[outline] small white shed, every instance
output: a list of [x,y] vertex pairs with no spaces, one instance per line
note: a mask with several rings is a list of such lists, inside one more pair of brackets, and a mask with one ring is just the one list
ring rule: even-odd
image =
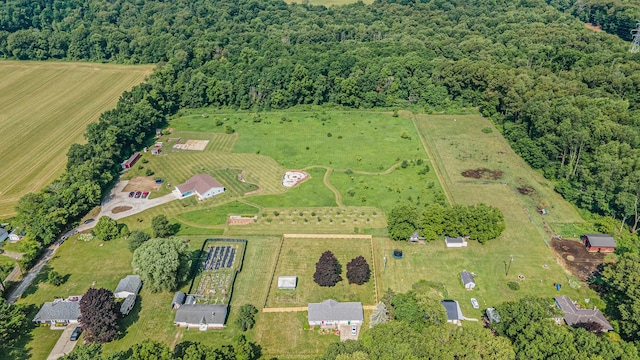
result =
[[297,276],[280,276],[278,279],[278,289],[291,290],[295,290],[297,285]]

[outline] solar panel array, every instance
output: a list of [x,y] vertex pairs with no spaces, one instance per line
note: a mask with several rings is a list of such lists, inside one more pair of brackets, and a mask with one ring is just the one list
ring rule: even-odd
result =
[[235,257],[236,251],[235,247],[229,246],[210,246],[209,249],[206,260],[204,262],[203,270],[217,270],[221,268],[231,268],[233,264]]

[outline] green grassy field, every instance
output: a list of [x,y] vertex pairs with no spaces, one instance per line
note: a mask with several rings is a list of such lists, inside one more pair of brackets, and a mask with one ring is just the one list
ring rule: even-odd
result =
[[3,145],[0,151],[0,162],[3,166],[3,174],[0,178],[0,218],[14,215],[14,206],[23,194],[39,190],[63,172],[68,148],[73,143],[82,142],[86,125],[97,120],[102,112],[114,107],[122,92],[143,81],[151,72],[152,66],[135,66],[71,63],[10,61],[0,61],[0,126],[3,136]]
[[[267,307],[296,307],[305,306],[310,302],[320,302],[330,298],[339,301],[359,301],[366,305],[374,305],[376,300],[373,278],[363,285],[349,284],[346,275],[346,266],[350,260],[360,255],[364,256],[372,267],[371,256],[371,243],[369,239],[300,239],[286,237],[283,242],[282,247],[271,285]],[[315,264],[325,250],[331,250],[338,260],[342,268],[342,280],[333,287],[321,287],[314,282],[313,277],[315,270]],[[298,282],[296,290],[278,290],[277,281],[279,276],[298,276]]]
[[[363,112],[282,112],[261,114],[261,123],[252,122],[253,114],[193,110],[193,114],[171,121],[174,137],[212,140],[204,151],[167,150],[160,156],[144,156],[150,161],[143,165],[170,184],[180,183],[195,173],[206,172],[220,178],[228,189],[226,194],[201,202],[192,197],[160,206],[122,220],[131,229],[151,229],[151,218],[162,213],[181,225],[179,236],[189,240],[192,250],[198,250],[206,237],[231,237],[248,239],[244,262],[233,289],[228,327],[222,331],[204,332],[175,329],[170,305],[173,293],[154,294],[142,289],[141,300],[125,323],[124,338],[104,346],[107,352],[124,349],[147,338],[175,345],[182,341],[202,341],[213,346],[231,343],[239,331],[233,326],[238,306],[249,302],[260,309],[266,303],[271,307],[295,307],[330,297],[373,304],[376,298],[372,283],[359,287],[348,285],[345,279],[336,288],[320,289],[312,280],[315,263],[323,251],[331,248],[343,265],[343,279],[349,259],[361,254],[372,264],[374,259],[378,293],[388,288],[404,292],[421,279],[442,283],[449,297],[459,300],[465,317],[480,318],[480,310],[473,310],[468,298],[477,297],[482,308],[528,295],[547,296],[562,294],[581,299],[596,296],[589,288],[570,288],[568,277],[546,244],[550,231],[578,232],[586,226],[574,208],[552,191],[552,184],[518,158],[489,121],[477,115],[441,116],[417,115],[414,122],[410,113],[401,113],[401,117]],[[386,212],[400,202],[423,206],[443,196],[458,204],[486,203],[502,209],[507,227],[502,236],[483,245],[471,241],[466,249],[445,249],[443,240],[417,246],[385,239]],[[55,297],[84,293],[91,285],[114,289],[119,279],[131,272],[131,255],[122,239],[100,245],[98,241],[82,242],[73,240],[65,242],[49,266],[64,275],[69,274],[68,282],[58,288],[41,283],[28,291],[22,303],[38,305]],[[328,344],[339,341],[337,337],[303,329],[307,313],[258,313],[256,328],[247,333],[248,338],[261,344],[264,357],[293,358],[312,358],[322,353]],[[283,233],[374,233],[372,258],[369,240],[286,239],[277,263]],[[52,348],[51,334],[37,328],[25,346],[36,359]],[[307,169],[312,178],[291,190],[280,186],[282,173],[289,168]],[[461,171],[483,167],[504,171],[499,180],[479,180],[462,177]],[[300,283],[294,297],[276,290],[278,275],[297,275]],[[226,225],[227,215],[258,215],[256,223],[239,226]],[[465,291],[458,274],[466,269],[476,274],[477,290]],[[235,134],[221,134],[214,121],[222,119],[236,130]],[[521,289],[514,292],[507,287],[507,281],[520,281]],[[393,259],[390,254],[397,248],[404,250],[404,259]],[[526,197],[516,189],[527,185],[535,191]],[[535,208],[544,206],[550,213],[541,217]],[[505,266],[512,254],[514,259],[507,277]],[[145,171],[135,168],[126,177],[138,176]],[[337,142],[339,134],[356,144]],[[237,174],[242,171],[247,183],[238,182]],[[553,283],[563,283],[562,291],[556,292]],[[244,195],[259,186],[260,193]],[[479,326],[479,322],[466,322],[464,326]],[[86,259],[99,259],[101,266],[96,269],[95,262]],[[362,153],[360,162],[354,155],[353,150]],[[399,137],[404,130],[410,140]],[[418,174],[428,164],[429,171]],[[410,160],[403,169],[402,160]],[[383,134],[371,129],[385,129]]]

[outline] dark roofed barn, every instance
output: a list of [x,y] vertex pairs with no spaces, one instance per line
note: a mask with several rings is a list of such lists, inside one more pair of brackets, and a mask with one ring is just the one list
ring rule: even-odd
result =
[[464,320],[464,316],[462,314],[461,309],[458,302],[454,300],[444,300],[439,303],[445,308],[447,318],[447,322],[449,322],[461,326],[461,321]]
[[583,323],[597,323],[601,328],[603,332],[611,331],[613,328],[600,311],[596,309],[579,309],[568,296],[559,296],[555,298],[556,305],[565,313],[563,319],[567,325],[572,326]]
[[471,290],[475,288],[476,284],[473,277],[471,273],[470,274],[467,270],[463,270],[460,275],[462,282],[466,290]]
[[589,252],[595,252],[610,253],[614,252],[616,247],[616,243],[614,239],[610,235],[604,234],[586,234],[581,236],[581,240],[586,247]]
[[185,303],[186,297],[185,293],[179,291],[174,294],[174,295],[172,303],[172,309],[175,310],[177,309]]

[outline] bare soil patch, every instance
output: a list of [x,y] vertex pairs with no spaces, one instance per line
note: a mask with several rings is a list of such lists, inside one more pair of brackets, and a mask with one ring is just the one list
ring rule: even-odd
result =
[[123,190],[124,192],[139,191],[156,191],[160,189],[161,184],[156,184],[153,177],[136,177],[128,181],[128,183]]
[[110,211],[115,214],[127,211],[132,209],[132,207],[130,206],[117,206]]
[[257,217],[244,217],[231,215],[228,219],[227,224],[230,225],[245,225],[253,223],[256,221]]
[[503,173],[501,170],[493,170],[485,168],[480,168],[476,169],[472,169],[466,170],[462,172],[462,176],[469,178],[481,179],[494,180],[502,179]]
[[208,140],[187,140],[186,143],[182,144],[178,142],[177,144],[173,145],[174,150],[175,149],[188,150],[201,151],[205,150],[206,146],[208,145],[210,141]]
[[517,189],[519,193],[526,196],[530,196],[536,193],[536,190],[532,187],[528,185],[524,185],[517,188]]
[[585,26],[586,28],[596,32],[601,32],[603,31],[600,26],[593,25],[592,23],[585,23]]
[[568,269],[574,276],[578,277],[581,281],[585,281],[597,271],[597,267],[604,262],[605,254],[599,253],[589,253],[581,242],[574,240],[560,239],[554,238],[551,242],[551,247],[565,269]]

